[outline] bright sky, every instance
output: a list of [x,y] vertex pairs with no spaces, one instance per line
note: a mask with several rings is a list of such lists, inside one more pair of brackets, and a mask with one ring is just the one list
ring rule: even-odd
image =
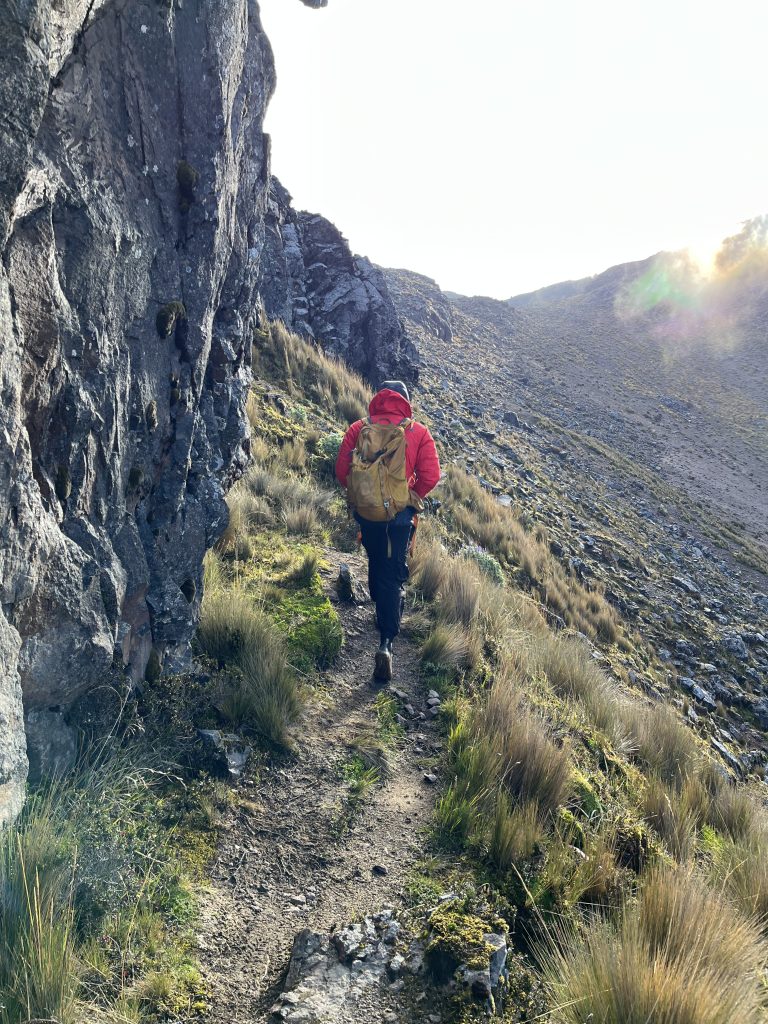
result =
[[445,289],[502,298],[565,279],[582,277],[666,249],[711,247],[745,219],[768,211],[767,53],[768,5],[762,0],[418,0],[330,0],[327,9],[311,10],[297,0],[261,0],[262,18],[275,52],[279,85],[265,125],[273,138],[273,170],[293,195],[296,207],[328,216],[349,239],[353,250],[384,266],[403,267],[430,275]]

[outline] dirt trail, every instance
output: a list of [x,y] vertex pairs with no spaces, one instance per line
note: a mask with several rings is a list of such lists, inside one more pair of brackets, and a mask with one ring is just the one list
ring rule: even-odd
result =
[[[387,906],[398,907],[408,871],[424,851],[424,830],[433,810],[434,789],[424,781],[423,760],[436,752],[440,742],[428,716],[409,730],[401,750],[394,752],[392,769],[344,826],[347,792],[339,766],[350,757],[349,742],[376,723],[375,700],[380,688],[371,685],[372,656],[377,640],[371,603],[360,606],[338,604],[345,631],[345,644],[336,666],[326,674],[327,693],[320,692],[311,700],[293,733],[297,757],[262,769],[258,778],[242,780],[240,806],[230,814],[212,871],[212,891],[205,896],[199,941],[210,997],[209,1024],[252,1024],[270,1019],[269,1009],[280,992],[295,935],[304,927],[324,932]],[[419,690],[416,651],[405,636],[397,640],[393,687],[408,694],[416,711],[425,710],[425,692]],[[328,550],[324,583],[330,593],[341,562],[347,562],[358,579],[364,579],[365,558]],[[384,1019],[386,996],[359,1022]],[[386,875],[373,872],[374,865],[386,868]]]

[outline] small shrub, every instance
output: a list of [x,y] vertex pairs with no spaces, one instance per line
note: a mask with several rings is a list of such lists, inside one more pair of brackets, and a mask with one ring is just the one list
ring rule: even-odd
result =
[[459,552],[460,555],[473,561],[484,574],[494,583],[500,587],[504,586],[505,582],[504,574],[501,566],[497,558],[477,545],[465,545]]
[[317,450],[319,455],[332,467],[335,465],[343,439],[343,435],[339,432],[333,432],[322,435],[317,442]]

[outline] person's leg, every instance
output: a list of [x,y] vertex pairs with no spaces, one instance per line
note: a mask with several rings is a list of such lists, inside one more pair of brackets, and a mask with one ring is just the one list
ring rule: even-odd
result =
[[370,596],[376,608],[377,625],[379,621],[379,594],[381,578],[386,569],[387,551],[386,524],[359,519],[361,534],[361,541],[368,558],[368,581]]
[[400,623],[404,605],[404,587],[409,575],[408,564],[409,547],[413,528],[412,514],[410,509],[400,513],[386,525],[386,558],[381,561],[377,581],[377,603],[380,630],[383,639],[393,640],[400,632]]

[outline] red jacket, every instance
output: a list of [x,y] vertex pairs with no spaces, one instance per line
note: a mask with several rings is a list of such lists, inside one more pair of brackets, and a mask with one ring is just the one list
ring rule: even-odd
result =
[[[441,470],[434,441],[427,427],[415,421],[406,431],[406,468],[409,488],[423,498],[433,489],[440,479]],[[398,423],[413,416],[410,403],[398,393],[385,388],[375,395],[369,406],[369,414],[372,421],[378,423]],[[346,487],[353,453],[356,446],[358,435],[366,421],[360,420],[349,427],[342,442],[336,464],[336,476],[341,486]]]

